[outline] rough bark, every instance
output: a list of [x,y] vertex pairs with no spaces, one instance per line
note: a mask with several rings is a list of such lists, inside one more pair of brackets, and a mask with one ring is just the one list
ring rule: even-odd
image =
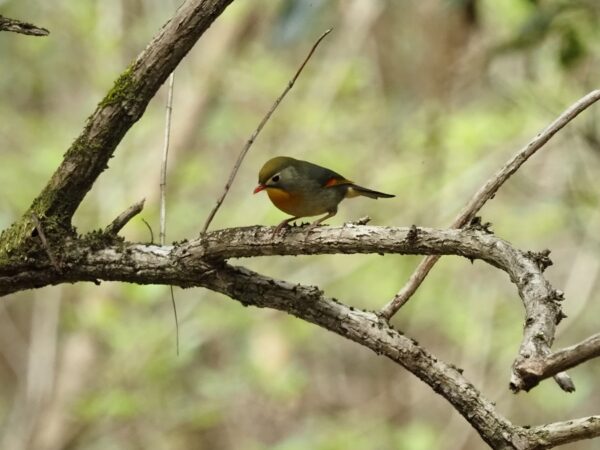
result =
[[35,36],[47,36],[50,32],[45,28],[39,27],[33,24],[15,19],[8,18],[0,15],[0,31],[7,31],[26,35]]
[[[36,266],[32,267],[25,263],[19,266],[0,267],[0,294],[6,294],[29,287],[68,282],[102,279],[143,283],[161,283],[182,286],[202,286],[202,279],[194,280],[194,276],[211,269],[210,262],[232,258],[280,255],[299,255],[343,253],[385,253],[435,255],[458,255],[473,259],[480,259],[506,272],[516,287],[525,307],[526,315],[523,340],[515,365],[524,360],[542,359],[549,353],[554,338],[556,326],[562,317],[560,292],[554,290],[542,274],[549,260],[546,254],[521,251],[483,229],[439,230],[412,227],[407,228],[361,226],[349,225],[339,228],[316,228],[306,242],[304,229],[290,229],[285,236],[273,239],[271,228],[253,227],[221,230],[207,233],[197,240],[175,247],[162,247],[119,243],[104,248],[101,253],[92,251],[101,235],[94,235],[91,244],[85,240],[68,240],[67,244],[54,246],[65,248],[65,253],[59,257],[63,269],[60,274],[51,267],[39,267],[39,261],[35,260]],[[513,371],[510,383],[515,391],[526,386],[521,372]]]
[[562,371],[569,369],[585,362],[593,358],[600,357],[600,334],[596,334],[587,338],[583,341],[579,343],[552,353],[542,358],[538,358],[520,359],[514,363],[513,370],[519,375],[523,389],[528,390],[534,387],[542,380],[556,375]]
[[521,346],[521,351],[541,344],[549,345],[553,338],[555,325],[561,314],[555,292],[543,276],[544,264],[540,264],[540,254],[521,251],[483,229],[441,230],[414,227],[404,228],[353,226],[317,228],[306,242],[303,228],[289,230],[285,236],[272,240],[272,228],[255,227],[221,230],[208,233],[198,240],[174,246],[162,246],[127,243],[103,233],[96,233],[77,239],[66,239],[58,256],[62,271],[55,271],[40,245],[28,259],[0,266],[0,293],[5,294],[30,287],[69,282],[110,280],[146,284],[167,284],[185,287],[200,286],[222,293],[247,305],[278,309],[325,328],[391,359],[409,370],[452,404],[478,432],[491,447],[517,449],[542,448],[552,443],[563,443],[568,429],[580,438],[600,435],[600,429],[595,418],[580,419],[581,426],[575,429],[567,424],[554,424],[529,430],[514,424],[497,412],[492,404],[462,375],[460,370],[437,359],[415,341],[396,330],[375,313],[359,310],[327,297],[316,287],[297,285],[273,279],[245,269],[227,264],[225,259],[259,256],[348,253],[446,254],[481,260],[506,272],[516,287],[524,303],[536,312],[533,322],[525,330],[524,341],[530,339],[529,327],[537,329],[536,342]]

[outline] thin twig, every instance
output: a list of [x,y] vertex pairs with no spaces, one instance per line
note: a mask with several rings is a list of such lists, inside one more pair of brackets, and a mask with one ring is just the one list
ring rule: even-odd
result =
[[145,224],[148,229],[149,230],[151,239],[150,240],[150,244],[154,244],[154,234],[152,229],[149,223],[143,218],[141,218],[142,222]]
[[263,118],[242,149],[233,167],[223,192],[212,209],[202,229],[202,233],[206,232],[215,215],[222,204],[232,184],[244,158],[257,137],[269,119],[283,99],[293,86],[307,63],[320,43],[332,30],[331,27],[319,37],[298,69],[293,77],[288,83],[286,87]]
[[165,245],[166,227],[166,191],[167,169],[167,164],[170,139],[171,120],[172,114],[172,106],[174,82],[174,72],[169,75],[168,94],[166,107],[165,124],[164,142],[161,169],[160,194],[160,226],[159,237],[160,245]]
[[141,212],[144,206],[145,199],[142,200],[132,205],[124,211],[109,224],[105,229],[105,234],[111,234],[115,235],[135,216]]
[[174,316],[175,325],[176,331],[176,355],[179,356],[180,345],[179,334],[179,326],[177,309],[175,300],[174,293],[173,285],[169,285],[170,291],[170,295]]
[[50,261],[52,266],[56,269],[57,272],[61,272],[61,269],[49,245],[48,241],[46,237],[41,223],[37,215],[32,212],[31,216],[33,220],[44,249]]
[[[172,107],[174,84],[174,72],[172,72],[169,77],[167,104],[166,105],[165,128],[163,153],[163,157],[161,166],[160,203],[160,220],[159,241],[161,246],[165,246],[166,232],[166,189],[167,167],[168,155],[170,140],[170,136],[172,112]],[[176,332],[176,354],[179,355],[179,328],[177,310],[174,296],[173,285],[170,286],[170,297],[173,310]]]
[[[165,246],[166,232],[166,195],[167,165],[170,140],[170,136],[172,112],[172,108],[174,84],[174,72],[172,72],[169,77],[168,92],[166,108],[165,125],[163,156],[161,166],[160,201],[160,220],[159,241],[161,246]],[[174,316],[176,332],[176,354],[179,355],[179,329],[177,309],[174,296],[173,285],[170,286],[170,295]]]
[[[518,170],[525,161],[541,148],[560,130],[580,113],[600,99],[600,90],[595,90],[586,95],[571,106],[516,154],[479,189],[451,224],[451,228],[461,228],[468,224],[488,200],[493,197],[498,190],[510,176]],[[396,295],[380,312],[381,317],[389,320],[411,297],[421,284],[431,269],[441,257],[437,255],[424,258],[412,274],[408,281]]]
[[6,31],[13,32],[26,35],[37,36],[47,36],[50,32],[45,28],[39,27],[30,23],[24,22],[19,20],[13,19],[8,18],[0,15],[0,31]]

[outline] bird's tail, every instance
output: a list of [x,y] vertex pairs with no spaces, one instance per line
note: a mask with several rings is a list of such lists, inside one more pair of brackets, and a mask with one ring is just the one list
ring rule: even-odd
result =
[[380,198],[390,198],[395,197],[395,195],[383,193],[353,184],[349,186],[346,197],[364,196],[375,199]]

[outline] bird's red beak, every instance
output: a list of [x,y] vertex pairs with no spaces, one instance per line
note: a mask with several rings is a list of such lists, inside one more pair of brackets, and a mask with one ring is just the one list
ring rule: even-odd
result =
[[254,189],[253,193],[255,194],[265,189],[266,189],[266,185],[261,184],[259,185]]

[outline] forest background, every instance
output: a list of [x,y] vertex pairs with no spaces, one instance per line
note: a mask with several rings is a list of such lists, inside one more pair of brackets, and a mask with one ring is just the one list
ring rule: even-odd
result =
[[[344,202],[332,225],[369,215],[375,225],[445,227],[479,186],[518,149],[574,101],[598,86],[600,5],[594,1],[467,0],[383,1],[357,0],[270,1],[233,2],[176,70],[167,198],[167,241],[196,238],[244,142],[288,81],[316,37],[329,27],[334,28],[251,150],[212,228],[278,223],[284,217],[265,197],[252,195],[260,165],[274,155],[288,155],[328,166],[361,184],[398,195],[395,200],[374,202],[362,199]],[[0,300],[0,448],[23,449],[324,449],[479,449],[483,444],[474,430],[444,401],[419,380],[396,365],[326,331],[279,312],[244,308],[211,291],[174,289],[179,310],[181,350],[177,357],[169,287],[105,283],[56,286],[12,295]],[[149,0],[57,1],[0,0],[0,13],[50,28],[49,37],[32,38],[10,33],[0,34],[0,230],[19,218],[49,178],[86,119],[116,78],[178,6],[177,1]],[[521,338],[523,308],[506,275],[483,264],[445,256],[393,323],[434,353],[464,369],[469,379],[515,423],[535,425],[598,413],[600,368],[595,361],[570,370],[578,390],[568,395],[548,380],[531,392],[513,395],[507,387],[510,366]],[[481,212],[496,234],[522,249],[551,249],[555,264],[546,273],[552,285],[564,291],[566,320],[560,325],[555,348],[568,346],[598,331],[599,213],[600,137],[597,106],[574,121],[519,171]],[[126,139],[75,215],[74,224],[83,233],[107,223],[136,200],[147,198],[142,217],[158,232],[159,187],[166,95],[164,88]],[[295,282],[314,284],[358,308],[377,309],[395,294],[421,258],[395,255],[325,255],[321,256],[254,258],[243,263],[261,273]],[[147,226],[137,217],[121,233],[130,241],[150,241]],[[579,442],[562,448],[593,449],[593,442]]]

